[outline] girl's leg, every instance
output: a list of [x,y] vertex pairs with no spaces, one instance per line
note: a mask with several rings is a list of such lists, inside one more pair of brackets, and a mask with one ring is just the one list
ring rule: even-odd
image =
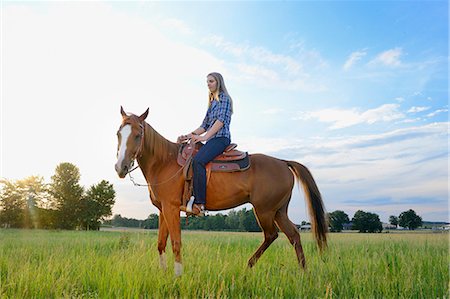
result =
[[206,204],[206,171],[205,167],[207,163],[208,163],[224,151],[226,147],[230,144],[230,140],[225,137],[218,137],[210,140],[201,148],[193,159],[193,174],[194,172],[193,184],[195,203],[200,204]]

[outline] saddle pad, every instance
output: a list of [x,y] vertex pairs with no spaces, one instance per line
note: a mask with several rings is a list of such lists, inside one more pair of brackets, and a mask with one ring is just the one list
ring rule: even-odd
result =
[[237,160],[228,161],[226,160],[214,160],[208,164],[211,164],[211,170],[214,172],[229,172],[240,171],[244,171],[250,168],[250,161],[249,156],[247,152],[246,151],[243,159]]

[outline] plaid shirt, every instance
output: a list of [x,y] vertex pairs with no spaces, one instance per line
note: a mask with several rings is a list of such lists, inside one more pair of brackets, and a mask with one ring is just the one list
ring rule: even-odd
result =
[[223,124],[222,128],[214,135],[210,139],[217,137],[226,137],[231,140],[230,128],[231,116],[231,99],[222,92],[219,95],[219,101],[213,100],[208,109],[205,117],[202,123],[201,127],[207,131],[212,127],[216,120],[220,120]]

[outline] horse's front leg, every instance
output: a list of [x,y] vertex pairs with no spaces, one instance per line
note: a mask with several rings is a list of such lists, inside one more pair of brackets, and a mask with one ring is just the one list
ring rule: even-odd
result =
[[167,269],[167,262],[165,252],[166,247],[167,243],[167,240],[169,232],[164,218],[164,214],[160,211],[159,220],[158,243],[158,248],[160,260],[160,266],[165,272]]
[[176,276],[180,276],[182,273],[181,245],[181,233],[180,218],[180,214],[179,205],[170,205],[164,206],[164,204],[162,208],[162,212],[171,240],[172,248],[175,259],[175,263],[174,267]]

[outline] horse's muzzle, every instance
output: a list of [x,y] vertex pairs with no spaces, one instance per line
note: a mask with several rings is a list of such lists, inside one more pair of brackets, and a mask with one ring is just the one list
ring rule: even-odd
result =
[[128,174],[129,170],[130,167],[127,165],[118,165],[116,162],[115,167],[115,169],[117,173],[120,178],[126,178],[124,177]]

